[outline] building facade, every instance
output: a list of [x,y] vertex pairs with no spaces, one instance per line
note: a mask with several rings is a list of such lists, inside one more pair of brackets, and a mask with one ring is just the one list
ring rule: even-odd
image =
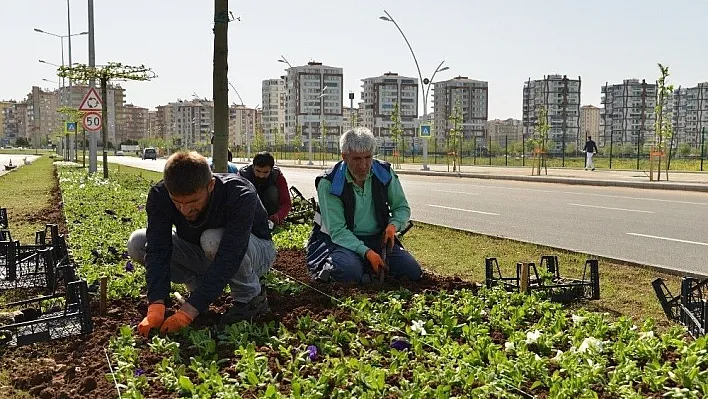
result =
[[599,147],[604,146],[600,132],[601,120],[601,109],[591,105],[585,105],[580,108],[580,137],[576,148],[581,149],[588,137],[592,137]]
[[124,142],[128,140],[137,141],[148,137],[148,109],[136,106],[132,104],[127,104],[124,106],[125,120],[125,128],[119,129],[125,133],[121,138],[121,142]]
[[676,143],[687,143],[693,148],[699,148],[704,141],[708,139],[708,82],[703,82],[694,87],[676,89],[671,97],[672,121]]
[[252,157],[255,149],[254,142],[259,131],[261,124],[259,120],[260,114],[259,110],[255,108],[250,108],[243,105],[232,105],[229,109],[229,146],[246,152],[247,156]]
[[418,109],[418,79],[409,77],[400,76],[396,73],[388,72],[381,76],[362,79],[362,94],[363,108],[360,108],[361,118],[359,125],[369,128],[378,139],[380,151],[392,151],[395,146],[391,133],[393,123],[391,119],[396,103],[398,105],[405,151],[414,147],[415,134],[417,125]]
[[[202,151],[210,145],[213,128],[213,102],[201,99],[194,99],[190,101],[181,100],[162,106],[158,106],[157,117],[162,120],[162,124],[164,128],[165,141],[170,148],[182,148],[200,150]],[[158,120],[158,127],[160,123]]]
[[547,122],[550,128],[548,132],[548,151],[552,153],[560,153],[565,149],[568,143],[578,143],[580,139],[580,114],[581,92],[581,78],[570,79],[565,75],[545,75],[543,79],[535,80],[528,80],[523,86],[522,120],[525,139],[532,138],[538,134],[538,119],[540,110],[545,109],[547,116]]
[[[296,133],[298,124],[301,128],[303,146],[308,149],[308,138],[311,133],[313,144],[313,151],[320,142],[330,149],[335,148],[342,129],[343,99],[343,68],[327,66],[313,61],[305,65],[288,68],[285,80],[285,126],[286,140],[291,140]],[[321,136],[323,122],[326,126],[326,130],[324,140]]]
[[607,84],[601,88],[602,96],[601,124],[600,141],[604,147],[613,147],[617,145],[631,144],[635,146],[651,142],[654,137],[654,128],[657,87],[655,83],[648,83],[643,79],[626,79],[620,84],[611,85]]
[[505,120],[495,119],[487,122],[487,132],[489,141],[497,143],[502,149],[513,143],[522,141],[523,132],[521,120],[510,118]]
[[26,101],[17,102],[15,101],[8,101],[6,106],[4,106],[2,111],[3,115],[3,137],[1,138],[4,146],[9,145],[14,146],[18,138],[26,139],[27,113],[27,105]]
[[285,77],[278,79],[270,79],[262,81],[262,116],[263,131],[267,142],[271,144],[275,144],[275,138],[276,134],[284,134],[285,128]]
[[450,119],[458,105],[462,116],[462,138],[465,143],[475,142],[477,146],[485,146],[486,138],[485,132],[488,119],[488,82],[470,79],[461,75],[452,79],[433,83],[434,135],[439,144],[447,139],[450,129],[454,128]]

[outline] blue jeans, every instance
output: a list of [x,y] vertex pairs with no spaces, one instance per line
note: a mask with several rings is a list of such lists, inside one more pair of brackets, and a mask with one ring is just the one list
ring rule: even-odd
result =
[[[200,283],[217,252],[224,228],[204,230],[200,239],[200,246],[181,239],[173,230],[172,237],[172,254],[170,262],[170,274],[172,282],[185,284],[190,292],[194,290]],[[229,282],[233,299],[238,302],[246,303],[259,294],[261,289],[259,278],[266,273],[274,262],[276,253],[273,241],[259,238],[251,234],[247,251],[236,274]],[[138,229],[131,234],[127,244],[128,253],[131,258],[141,264],[145,264],[146,246],[146,229]]]
[[[330,254],[331,262],[334,268],[331,272],[332,279],[336,281],[361,283],[371,281],[373,272],[370,263],[353,251],[332,243],[330,249]],[[420,279],[422,275],[422,270],[420,265],[410,253],[403,247],[397,238],[391,252],[387,258],[389,266],[389,276],[396,278],[406,277],[411,281],[416,281]],[[357,236],[365,245],[374,250],[380,254],[381,240],[381,235],[375,235],[373,236]]]

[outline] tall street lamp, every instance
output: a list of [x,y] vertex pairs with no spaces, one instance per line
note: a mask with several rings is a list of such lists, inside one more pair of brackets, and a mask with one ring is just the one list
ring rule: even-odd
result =
[[[392,22],[396,27],[404,39],[413,57],[421,84],[421,92],[423,95],[423,100],[424,111],[423,120],[427,122],[427,105],[428,101],[427,98],[430,85],[432,82],[436,73],[449,69],[448,67],[442,67],[443,60],[438,66],[429,80],[428,78],[423,79],[421,71],[417,59],[410,43],[398,24],[391,15],[391,14],[384,10],[385,16],[380,16],[379,19],[388,22]],[[427,163],[428,155],[428,142],[427,138],[423,138],[423,170],[430,170]]]

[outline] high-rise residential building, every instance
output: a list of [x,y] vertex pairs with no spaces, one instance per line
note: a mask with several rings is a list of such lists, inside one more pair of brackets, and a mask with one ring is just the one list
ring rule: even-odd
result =
[[592,137],[599,147],[604,146],[600,132],[601,120],[601,109],[592,105],[585,105],[580,107],[580,132],[578,141],[576,144],[576,149],[581,150],[587,137]]
[[27,114],[26,137],[32,144],[32,146],[41,146],[42,142],[46,140],[60,131],[61,123],[60,115],[57,111],[59,106],[58,101],[57,91],[46,91],[37,86],[33,86],[31,91],[27,96],[26,102],[27,106]]
[[10,145],[14,146],[18,138],[26,138],[27,114],[27,105],[26,101],[22,101],[18,102],[14,101],[9,101],[9,105],[3,109],[3,134],[2,141],[3,145]]
[[263,130],[267,143],[275,143],[275,134],[284,134],[285,128],[285,76],[278,79],[268,79],[262,81],[262,109],[263,119],[262,117]]
[[14,106],[15,101],[10,101],[0,100],[0,146],[9,145],[9,140],[5,140],[6,136],[5,131],[5,118],[6,110]]
[[[708,82],[702,82],[693,87],[685,88],[680,87],[675,89],[671,99],[672,121],[676,143],[687,143],[694,148],[699,148],[704,140],[708,141]],[[701,138],[705,132],[705,139]]]
[[488,82],[470,79],[463,76],[459,76],[452,79],[433,83],[434,134],[438,143],[444,142],[454,124],[449,120],[458,105],[462,116],[462,136],[465,143],[473,140],[479,145],[485,146],[485,131],[488,118]]
[[178,147],[190,149],[200,149],[209,145],[213,130],[213,102],[201,99],[194,99],[190,101],[180,100],[168,104],[164,106],[157,106],[158,124],[161,118],[164,129],[165,141],[169,147]]
[[654,136],[654,127],[657,86],[653,83],[648,83],[643,79],[626,79],[620,84],[610,85],[606,84],[601,88],[603,109],[601,111],[601,131],[599,137],[604,147],[625,144],[631,144],[636,145],[650,142]]
[[121,138],[120,143],[128,140],[137,141],[148,137],[148,109],[136,106],[132,104],[127,104],[124,106],[125,118],[125,129],[120,129],[126,133]]
[[548,151],[552,153],[561,153],[568,143],[578,143],[580,139],[580,126],[581,78],[570,79],[565,75],[545,75],[543,79],[535,80],[529,80],[523,84],[523,115],[522,120],[525,139],[531,138],[538,133],[538,117],[541,109],[545,109],[547,116],[547,122],[550,128],[548,132]]
[[411,148],[414,144],[418,113],[418,78],[400,76],[396,73],[388,72],[381,76],[362,79],[362,92],[363,108],[361,112],[362,119],[359,125],[369,128],[379,140],[379,145],[382,150],[392,149],[395,145],[391,135],[391,129],[393,125],[391,118],[396,104],[398,104],[405,148]]
[[259,110],[254,108],[250,108],[243,105],[232,105],[229,109],[229,146],[238,148],[242,151],[247,151],[250,149],[251,156],[253,156],[254,150],[253,145],[255,137],[261,126],[259,119],[261,115]]
[[147,125],[148,123],[147,132],[147,138],[150,139],[164,138],[164,125],[161,123],[159,110],[148,110],[148,118]]
[[342,120],[343,131],[345,131],[359,126],[363,126],[362,108],[343,107],[343,122]]
[[496,119],[487,121],[487,131],[490,142],[496,142],[503,148],[515,142],[521,142],[523,130],[521,121],[517,119],[509,118],[505,120]]
[[286,136],[289,140],[295,135],[298,125],[302,126],[302,140],[304,147],[308,149],[308,134],[312,133],[313,149],[316,143],[320,142],[321,122],[325,123],[327,127],[327,133],[324,141],[328,149],[335,147],[342,129],[343,89],[343,68],[327,66],[313,61],[306,65],[287,68],[285,83],[286,96],[285,101],[285,124]]

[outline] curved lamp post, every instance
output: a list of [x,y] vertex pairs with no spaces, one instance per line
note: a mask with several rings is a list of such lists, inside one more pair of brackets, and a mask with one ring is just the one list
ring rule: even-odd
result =
[[[404,39],[413,57],[419,77],[421,85],[421,92],[423,96],[423,103],[424,109],[423,120],[427,123],[427,108],[428,100],[427,100],[430,87],[436,73],[450,69],[447,67],[442,67],[444,60],[440,63],[429,80],[428,78],[423,79],[421,71],[417,59],[410,43],[398,24],[391,15],[391,14],[384,10],[385,16],[380,16],[379,19],[388,22],[392,22],[396,27]],[[428,159],[428,138],[423,138],[423,165],[422,170],[429,170],[427,161]]]

